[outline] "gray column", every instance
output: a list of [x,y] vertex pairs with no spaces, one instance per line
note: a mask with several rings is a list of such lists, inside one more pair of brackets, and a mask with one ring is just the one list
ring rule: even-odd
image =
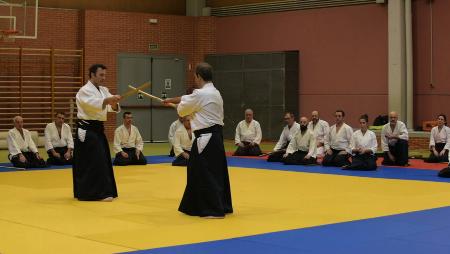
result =
[[405,121],[406,119],[406,76],[405,45],[405,11],[404,0],[392,0],[388,2],[388,59],[389,63],[388,74],[388,101],[389,111],[397,111],[400,115],[400,120]]
[[412,29],[412,17],[411,0],[405,0],[405,41],[406,55],[405,53],[406,61],[406,122],[408,129],[413,129],[414,121],[414,112],[413,99],[414,95],[413,78],[413,51],[412,46],[413,48]]

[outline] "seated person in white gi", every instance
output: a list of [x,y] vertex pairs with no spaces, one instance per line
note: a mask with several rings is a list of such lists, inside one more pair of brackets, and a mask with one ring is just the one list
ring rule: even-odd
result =
[[123,115],[123,125],[119,126],[115,131],[114,140],[114,151],[116,154],[114,161],[114,165],[118,165],[122,166],[129,165],[146,165],[147,161],[142,152],[144,143],[141,136],[139,131],[136,126],[132,125],[133,116],[131,112],[125,112]]
[[286,152],[284,156],[284,163],[292,165],[299,165],[316,164],[316,157],[315,153],[317,148],[316,145],[316,139],[313,133],[307,127],[308,123],[308,119],[305,117],[300,117],[300,130],[294,135],[289,144],[287,148]]
[[237,125],[235,135],[235,144],[237,147],[237,149],[233,155],[238,156],[258,156],[262,154],[261,150],[259,146],[262,138],[262,133],[261,128],[259,122],[253,119],[254,114],[252,109],[245,109],[245,120],[243,120]]
[[325,150],[324,149],[325,138],[329,133],[330,128],[328,123],[325,121],[319,118],[319,112],[317,111],[313,111],[312,113],[311,120],[308,125],[308,130],[309,130],[313,133],[316,138],[316,145],[317,147],[316,152],[316,156],[321,158],[324,157]]
[[173,166],[187,166],[193,141],[195,138],[194,134],[191,129],[190,120],[191,122],[191,116],[186,116],[182,118],[182,124],[176,131],[174,137],[174,142],[173,147],[176,158],[172,163]]
[[17,116],[13,118],[14,124],[14,128],[8,131],[7,141],[9,153],[8,157],[11,162],[15,167],[24,168],[40,168],[47,167],[46,163],[40,156],[37,149],[36,145],[32,139],[29,131],[23,128],[23,117]]
[[72,161],[74,145],[72,133],[71,128],[68,124],[64,123],[65,117],[64,113],[58,112],[55,115],[55,121],[46,125],[45,132],[45,147],[48,155],[47,164],[60,165],[71,165]]
[[430,147],[430,154],[429,158],[428,158],[423,161],[430,163],[448,162],[449,153],[450,147],[450,129],[447,125],[446,114],[439,114],[437,120],[437,126],[433,127],[431,131],[430,138],[429,149]]
[[344,122],[345,112],[342,110],[336,110],[335,114],[336,120],[336,124],[330,127],[330,131],[325,140],[325,145],[326,153],[323,159],[322,164],[324,166],[331,166],[340,167],[351,164],[350,163],[349,159],[351,155],[351,150],[350,146],[351,140],[353,133],[353,129],[348,125]]
[[286,112],[284,116],[284,120],[286,124],[286,125],[283,129],[279,139],[273,151],[269,155],[267,161],[272,162],[281,162],[283,161],[283,157],[286,152],[286,150],[292,137],[299,131],[300,127],[300,125],[295,121],[295,117],[293,113],[289,112]]
[[178,117],[178,119],[171,124],[169,128],[168,137],[168,139],[171,149],[169,153],[170,158],[171,157],[174,157],[175,155],[173,146],[174,142],[175,133],[178,128],[183,125],[182,121],[182,117]]
[[398,114],[395,112],[391,112],[389,115],[390,122],[383,126],[381,134],[381,144],[384,154],[384,159],[382,163],[384,165],[408,166],[408,140],[409,138],[408,131],[405,124],[398,120]]
[[359,118],[360,126],[360,130],[355,131],[352,136],[351,144],[350,146],[352,150],[352,161],[351,165],[345,166],[344,165],[343,169],[350,170],[360,170],[364,171],[375,170],[377,169],[377,160],[376,153],[378,144],[375,133],[368,129],[368,115],[364,114]]

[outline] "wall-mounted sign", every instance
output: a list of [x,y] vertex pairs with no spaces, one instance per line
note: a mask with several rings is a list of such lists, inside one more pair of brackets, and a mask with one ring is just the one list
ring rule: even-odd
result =
[[165,84],[165,88],[166,90],[170,90],[171,88],[172,83],[172,79],[168,78],[164,80]]
[[158,50],[159,50],[159,44],[155,43],[150,43],[149,46],[149,50],[153,51]]

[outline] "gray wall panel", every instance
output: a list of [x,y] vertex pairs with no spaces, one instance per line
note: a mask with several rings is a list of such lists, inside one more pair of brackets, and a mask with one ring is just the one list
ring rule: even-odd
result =
[[244,110],[247,108],[253,108],[255,115],[255,119],[260,122],[263,133],[263,139],[268,140],[277,140],[283,127],[284,123],[282,119],[285,111],[291,111],[298,117],[298,107],[299,103],[298,92],[298,65],[299,56],[297,51],[288,51],[286,52],[275,52],[221,55],[208,55],[205,60],[213,66],[214,74],[214,83],[221,93],[224,100],[225,121],[224,133],[224,137],[228,139],[234,139],[235,129],[238,122],[244,119]]

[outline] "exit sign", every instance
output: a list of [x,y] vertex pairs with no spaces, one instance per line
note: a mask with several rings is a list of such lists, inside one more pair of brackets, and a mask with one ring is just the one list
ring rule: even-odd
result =
[[156,50],[159,50],[159,44],[154,43],[150,43],[149,46],[149,50],[154,50],[152,51]]

